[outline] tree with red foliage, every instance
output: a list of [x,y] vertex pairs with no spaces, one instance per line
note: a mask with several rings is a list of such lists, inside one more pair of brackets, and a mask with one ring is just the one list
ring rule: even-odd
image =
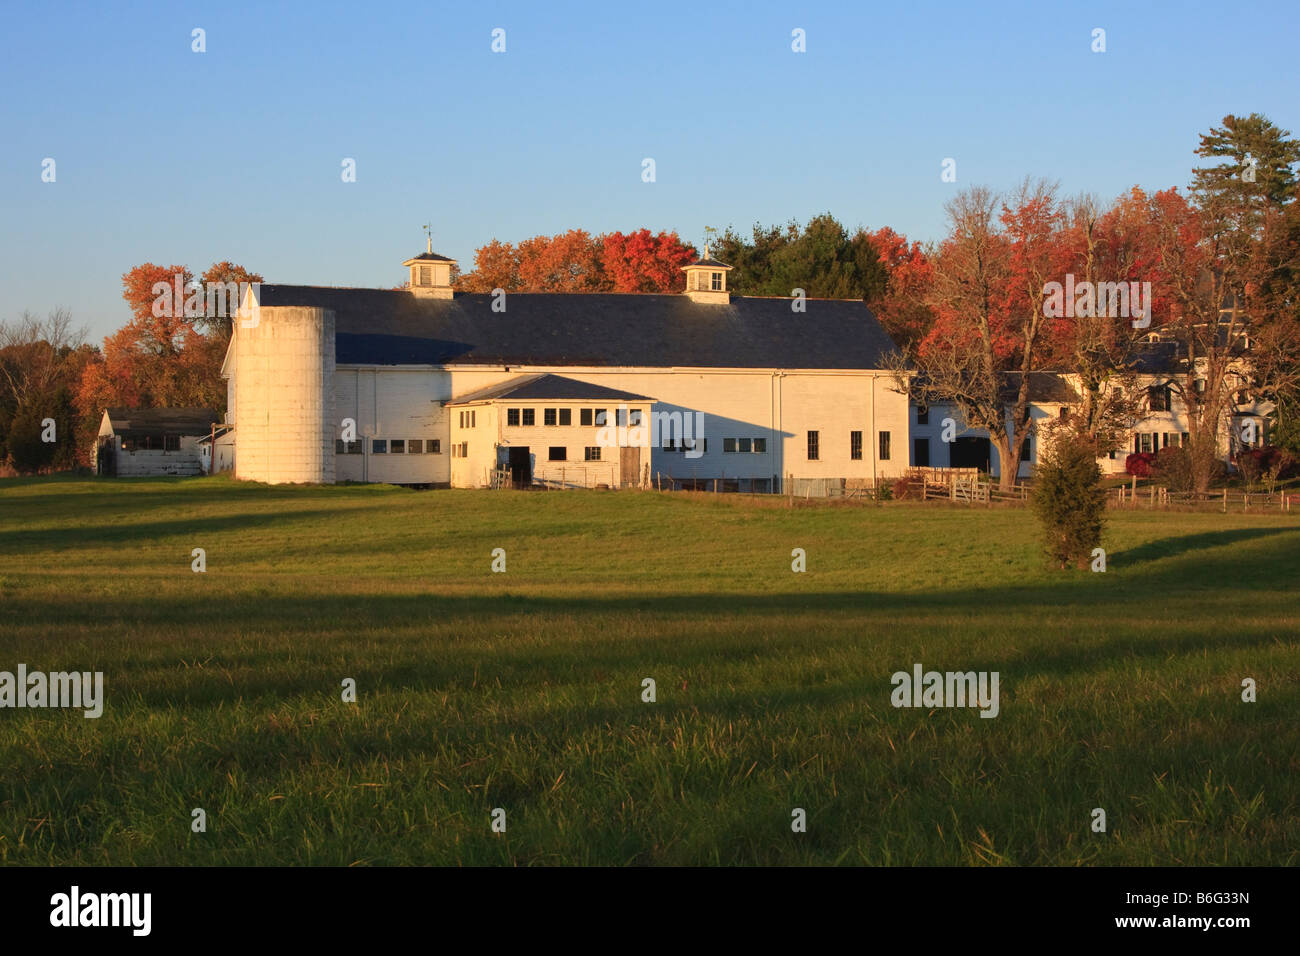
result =
[[600,237],[602,244],[601,262],[615,292],[667,293],[680,292],[685,288],[685,278],[682,267],[695,259],[697,254],[694,248],[681,242],[676,232],[652,234],[648,229],[643,228],[631,233],[614,232]]
[[867,240],[876,252],[887,275],[883,292],[868,299],[868,305],[896,344],[905,349],[911,349],[924,339],[934,325],[935,315],[929,300],[934,274],[933,264],[920,243],[915,241],[909,245],[906,237],[885,226],[873,233],[866,233]]

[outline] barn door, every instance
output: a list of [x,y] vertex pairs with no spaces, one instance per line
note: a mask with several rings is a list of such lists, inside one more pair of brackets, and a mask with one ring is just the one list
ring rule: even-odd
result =
[[621,468],[620,487],[637,487],[640,479],[640,448],[636,446],[625,446],[620,448],[620,464]]

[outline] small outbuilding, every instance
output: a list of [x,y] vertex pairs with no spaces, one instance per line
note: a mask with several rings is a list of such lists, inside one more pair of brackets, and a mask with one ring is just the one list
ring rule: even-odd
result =
[[213,410],[195,407],[146,409],[110,408],[105,410],[97,438],[96,471],[98,475],[114,477],[159,476],[167,475],[182,476],[198,475],[205,471],[201,442],[212,437],[215,429],[221,426],[221,416]]

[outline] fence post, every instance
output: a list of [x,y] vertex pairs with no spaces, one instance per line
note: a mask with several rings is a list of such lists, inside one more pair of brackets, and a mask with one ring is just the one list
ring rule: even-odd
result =
[[1227,514],[1228,508],[1228,489],[1226,483],[1225,485],[1223,495],[1223,513]]

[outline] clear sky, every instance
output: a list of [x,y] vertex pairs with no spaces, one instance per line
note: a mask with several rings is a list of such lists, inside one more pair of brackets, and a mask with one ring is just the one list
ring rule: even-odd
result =
[[[1151,189],[1188,184],[1199,134],[1230,113],[1260,112],[1300,136],[1300,80],[1295,49],[1300,6],[1292,2],[995,2],[395,3],[6,3],[0,15],[0,319],[67,306],[97,341],[127,320],[120,275],[145,260],[202,269],[225,258],[262,273],[268,282],[391,288],[405,279],[400,261],[424,249],[423,222],[434,223],[434,249],[470,267],[477,245],[567,230],[671,229],[698,245],[705,226],[747,228],[830,211],[849,228],[889,226],[920,240],[942,235],[944,200],[963,185],[1010,186],[1028,174],[1058,180],[1064,192],[1114,197],[1135,184]],[[941,183],[941,163],[956,159],[957,183]],[[1093,28],[1105,29],[1106,53],[1091,52]],[[492,53],[492,29],[505,29],[506,52]],[[642,182],[642,159],[655,159],[657,181]],[[191,51],[194,28],[206,30],[206,53]],[[356,161],[356,183],[340,179],[345,157]],[[806,31],[806,53],[790,49],[795,28]],[[56,182],[41,182],[45,158],[55,159]]]

